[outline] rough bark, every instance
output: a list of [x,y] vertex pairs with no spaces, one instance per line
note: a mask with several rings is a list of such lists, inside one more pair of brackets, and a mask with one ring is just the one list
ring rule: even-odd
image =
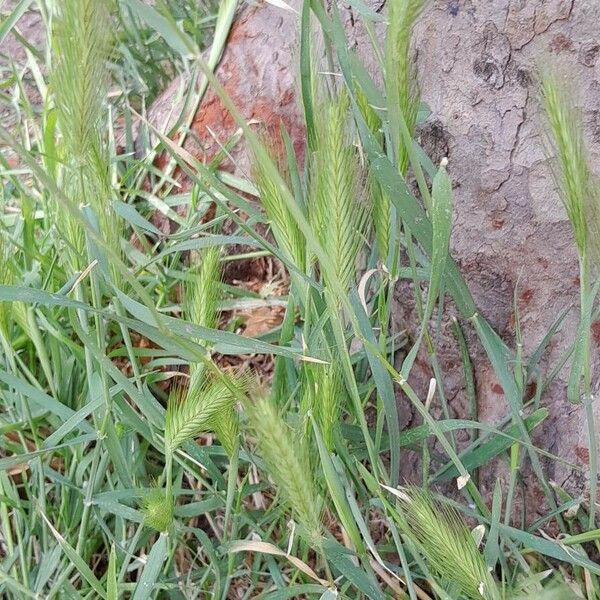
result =
[[[425,147],[433,140],[433,155],[440,144],[447,152],[456,186],[456,209],[452,249],[481,311],[508,343],[514,338],[513,298],[516,292],[526,355],[536,348],[562,310],[578,302],[578,269],[576,253],[567,219],[558,196],[550,168],[544,120],[535,83],[536,66],[551,61],[567,72],[584,119],[586,137],[592,156],[597,159],[600,139],[597,101],[600,83],[599,4],[594,0],[495,0],[483,2],[436,2],[427,10],[417,30],[418,61],[423,99],[433,108],[429,124],[421,134]],[[582,409],[567,402],[564,379],[557,381],[541,400],[552,412],[541,438],[546,449],[568,461],[586,468],[588,456],[586,429]],[[476,366],[480,417],[492,422],[508,412],[501,388],[477,343],[471,344]],[[577,310],[572,310],[551,346],[543,367],[554,366],[574,336],[577,324]],[[576,492],[582,491],[582,474],[548,461],[548,476]],[[460,381],[453,346],[449,344],[445,359],[449,382]],[[462,395],[457,388],[448,390],[456,410],[461,411]],[[534,505],[539,490],[529,489]],[[600,341],[594,324],[596,346]]]
[[[233,24],[222,59],[217,70],[218,78],[243,115],[248,121],[256,123],[264,132],[275,132],[282,122],[288,127],[297,151],[302,152],[304,134],[297,103],[296,74],[294,58],[297,45],[296,34],[297,19],[295,14],[272,6],[259,5],[242,9]],[[187,138],[184,147],[201,160],[210,160],[219,150],[222,144],[232,137],[238,128],[234,120],[213,91],[209,89],[193,119],[190,133]],[[187,82],[183,76],[174,80],[169,87],[149,110],[148,120],[163,131],[167,131],[180,119],[183,108]],[[229,168],[235,167],[240,173],[247,172],[248,156],[244,144],[239,144],[233,152]]]

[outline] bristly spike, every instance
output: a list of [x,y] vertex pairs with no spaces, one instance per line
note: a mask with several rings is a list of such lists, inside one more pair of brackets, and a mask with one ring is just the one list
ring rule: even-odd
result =
[[165,444],[171,453],[185,443],[193,439],[202,433],[211,432],[224,435],[224,439],[220,440],[228,453],[233,453],[238,429],[238,417],[235,407],[239,397],[245,395],[247,383],[245,378],[236,379],[223,375],[218,380],[207,380],[203,373],[197,370],[198,375],[193,374],[187,391],[175,390],[170,394],[165,421]]
[[542,76],[541,87],[546,113],[550,127],[552,142],[556,152],[557,174],[561,192],[561,198],[570,221],[578,251],[581,257],[586,257],[590,242],[595,240],[597,236],[590,236],[590,229],[598,230],[600,222],[600,214],[591,171],[583,138],[579,114],[565,87],[559,80],[557,74],[547,72]]
[[484,557],[480,552],[470,531],[457,511],[447,505],[437,502],[428,492],[412,487],[405,490],[404,499],[399,495],[402,512],[406,520],[407,533],[418,545],[429,566],[442,580],[452,584],[460,592],[460,597],[472,600],[500,600],[501,596],[498,585],[488,570]]
[[[259,191],[261,203],[266,213],[274,236],[278,245],[287,257],[301,272],[305,272],[306,262],[306,241],[285,201],[284,196],[277,182],[273,181],[269,173],[259,159],[255,158],[252,167],[256,183]],[[280,172],[285,176],[285,172],[276,148],[277,144],[273,143],[267,147],[274,162],[278,164]]]
[[[219,311],[219,303],[221,299],[221,269],[220,265],[221,247],[213,246],[200,253],[197,263],[189,272],[190,278],[185,289],[184,312],[185,318],[200,326],[213,329],[217,327]],[[203,343],[200,339],[196,341]]]
[[[371,202],[372,217],[380,260],[383,264],[387,260],[392,233],[392,205],[390,199],[374,176],[370,172],[367,176],[366,190]],[[362,89],[358,87],[356,93],[359,108],[368,127],[380,145],[383,145],[383,135],[381,129],[382,123],[381,119],[371,105]]]
[[305,436],[296,436],[279,415],[273,402],[267,397],[261,397],[253,403],[247,402],[245,408],[249,418],[249,425],[256,437],[260,454],[264,461],[268,471],[278,488],[294,511],[296,520],[301,524],[304,533],[313,545],[321,542],[321,526],[316,493],[310,471]]
[[313,172],[310,217],[319,241],[332,261],[337,279],[346,291],[356,282],[357,261],[364,244],[368,213],[366,204],[361,198],[358,157],[350,136],[348,114],[349,102],[347,94],[342,94],[325,103],[319,111],[317,134],[317,147],[312,159]]
[[[113,209],[109,166],[103,134],[108,116],[106,107],[108,91],[109,73],[107,66],[112,44],[110,0],[64,0],[60,5],[53,32],[53,67],[49,81],[62,139],[58,146],[64,168],[61,179],[64,192],[76,203],[91,204],[102,235],[114,250],[120,252],[123,222]],[[73,270],[81,270],[85,262],[85,239],[80,223],[58,206],[51,206],[55,220],[66,241],[67,252],[63,256]],[[115,280],[118,276],[116,270],[111,268]]]
[[143,499],[142,511],[144,515],[144,524],[151,528],[156,530],[162,533],[167,531],[173,521],[175,501],[172,495],[165,495],[164,491],[157,487],[148,494]]
[[[389,23],[386,38],[386,90],[388,97],[388,101],[399,113],[399,118],[403,119],[409,134],[412,138],[417,120],[419,104],[419,94],[414,61],[410,58],[410,45],[413,27],[424,4],[424,0],[390,0],[388,11],[388,19]],[[405,176],[409,165],[409,155],[408,151],[403,143],[399,143],[397,160],[400,173]],[[394,134],[399,137],[399,131]]]

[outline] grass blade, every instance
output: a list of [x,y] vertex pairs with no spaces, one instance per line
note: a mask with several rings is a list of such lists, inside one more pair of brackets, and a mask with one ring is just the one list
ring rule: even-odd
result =
[[167,544],[168,536],[165,534],[160,534],[157,541],[153,544],[150,552],[145,562],[144,568],[136,586],[133,596],[133,600],[146,600],[153,597],[160,574],[161,570],[166,559],[167,551]]

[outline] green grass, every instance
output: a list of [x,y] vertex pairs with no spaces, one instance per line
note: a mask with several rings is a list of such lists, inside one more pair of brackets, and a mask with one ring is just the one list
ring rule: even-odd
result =
[[[563,313],[532,355],[524,356],[519,319],[515,320],[516,348],[509,348],[482,318],[449,251],[454,197],[445,161],[434,166],[412,140],[421,111],[409,39],[422,2],[388,1],[392,21],[380,61],[384,85],[379,89],[349,51],[338,13],[317,2],[305,3],[301,17],[301,99],[307,126],[306,165],[298,164],[286,130],[276,144],[254,135],[213,76],[237,3],[157,1],[153,7],[137,0],[38,0],[48,26],[47,49],[17,69],[18,80],[32,71],[44,105],[33,103],[36,90],[7,85],[1,98],[18,108],[16,129],[0,129],[0,140],[19,162],[1,161],[0,218],[0,596],[8,598],[386,598],[433,599],[600,598],[595,482],[588,497],[573,498],[548,480],[542,462],[565,461],[532,442],[532,434],[548,416],[543,397],[562,365],[542,369],[541,358],[565,317]],[[568,399],[585,404],[590,438],[590,471],[573,466],[583,476],[597,477],[589,334],[597,291],[597,192],[572,104],[556,76],[547,75],[540,85],[557,158],[556,171],[581,259],[581,325],[564,361],[571,365]],[[250,181],[219,172],[219,160],[203,165],[158,127],[154,131],[144,119],[145,109],[177,72],[188,82],[204,80],[178,126],[185,134],[187,121],[210,84],[237,120],[253,159]],[[463,330],[473,327],[507,396],[506,416],[494,427],[478,421],[475,409],[464,419],[450,419],[436,345],[445,301],[454,303],[461,317],[452,324],[460,349],[471,407],[476,409],[475,376]],[[286,266],[284,295],[273,296],[268,280],[259,292],[235,285],[225,276],[229,265],[249,260],[233,251],[240,244],[253,248],[249,253]],[[392,327],[393,290],[400,279],[411,282],[421,326],[413,337]],[[545,496],[545,514],[532,524],[515,507],[521,472],[526,465]],[[283,308],[282,322],[254,337],[239,334],[237,314],[276,305]],[[478,486],[478,472],[499,459],[509,467],[509,484],[485,496]],[[411,387],[411,368],[422,347],[436,376],[426,399]],[[420,487],[398,487],[401,464],[409,448],[422,456]],[[396,393],[400,390],[419,414],[423,424],[400,432]],[[311,19],[322,27],[331,62],[323,69],[314,55]],[[151,221],[158,205],[179,227],[164,236]],[[177,166],[191,179],[192,192],[181,195],[171,178]],[[166,172],[157,173],[152,162],[159,151],[171,156]],[[272,356],[272,374],[263,373],[254,357]],[[379,15],[359,9],[369,32]],[[440,403],[442,417],[432,417],[431,402]],[[141,119],[139,139],[132,138],[134,120]],[[460,430],[468,432],[468,443],[457,443]],[[531,382],[536,382],[536,398],[526,396]],[[341,77],[326,76],[333,64]]]

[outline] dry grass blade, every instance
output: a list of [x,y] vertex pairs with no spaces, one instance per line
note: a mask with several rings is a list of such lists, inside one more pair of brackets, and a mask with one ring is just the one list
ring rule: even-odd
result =
[[275,546],[266,542],[252,541],[240,541],[232,543],[229,547],[229,552],[257,552],[269,554],[275,556],[284,557],[292,563],[297,568],[312,579],[324,586],[328,586],[329,582],[318,577],[312,568],[302,561],[288,553],[284,552]]

